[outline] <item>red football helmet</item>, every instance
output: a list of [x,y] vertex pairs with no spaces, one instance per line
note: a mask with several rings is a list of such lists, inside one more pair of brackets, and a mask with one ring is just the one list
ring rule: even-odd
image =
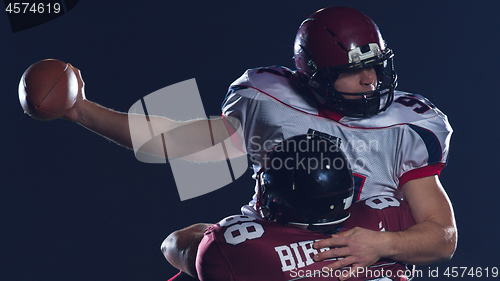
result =
[[[350,117],[370,117],[387,109],[392,102],[397,79],[393,66],[393,52],[386,45],[376,24],[368,17],[359,11],[351,8],[341,7],[332,7],[319,10],[304,21],[301,25],[296,36],[294,48],[294,59],[298,71],[308,77],[310,86],[314,89],[314,94],[321,103],[331,106]],[[377,81],[376,90],[369,92],[355,94],[339,92],[334,88],[334,84],[340,73],[359,69],[365,67],[373,67],[377,74]],[[345,96],[356,96],[356,99],[346,99]]]

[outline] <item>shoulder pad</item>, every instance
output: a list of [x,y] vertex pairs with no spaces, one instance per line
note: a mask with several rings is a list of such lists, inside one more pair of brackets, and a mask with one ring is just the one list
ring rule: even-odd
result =
[[290,84],[291,80],[298,80],[295,72],[285,67],[275,66],[269,67],[263,67],[259,68],[249,69],[239,78],[232,83],[230,87],[241,86],[252,87],[264,91],[270,88],[270,86],[277,84]]
[[231,84],[230,91],[236,91],[243,88],[252,88],[285,104],[294,108],[310,113],[315,114],[317,113],[316,102],[312,99],[304,94],[305,90],[296,71],[293,71],[285,67],[279,66],[273,66],[269,67],[264,67],[247,70],[242,76]]
[[378,114],[372,117],[364,119],[344,117],[341,122],[350,126],[357,126],[369,128],[384,127],[402,124],[418,124],[427,120],[441,120],[441,124],[445,126],[449,126],[446,115],[442,113],[439,109],[423,96],[399,91],[395,91],[393,104],[384,112]]

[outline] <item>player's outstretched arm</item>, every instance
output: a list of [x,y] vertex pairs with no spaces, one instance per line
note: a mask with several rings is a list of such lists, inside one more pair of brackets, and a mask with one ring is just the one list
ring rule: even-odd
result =
[[196,257],[198,246],[202,239],[206,228],[208,228],[211,224],[199,223],[171,233],[164,241],[161,246],[161,250],[167,260],[171,265],[197,279],[197,273],[195,265]]
[[455,252],[457,240],[457,230],[452,207],[447,195],[441,185],[437,176],[433,176],[410,181],[403,186],[403,193],[404,199],[408,204],[415,224],[404,231],[394,232],[384,231],[386,232],[374,231],[357,227],[316,243],[312,246],[317,249],[328,247],[332,249],[315,255],[314,260],[322,260],[334,257],[346,257],[328,266],[334,269],[338,269],[347,266],[352,266],[351,271],[355,272],[357,267],[366,267],[371,265],[381,258],[387,258],[397,261],[406,262],[412,264],[426,264],[450,259]]
[[[140,152],[168,158],[184,158],[197,161],[218,161],[245,155],[244,150],[237,146],[235,140],[237,133],[230,134],[227,128],[228,121],[222,118],[213,120],[194,120],[181,122],[162,117],[148,117],[147,123],[144,116],[118,112],[87,100],[85,96],[85,84],[82,78],[80,70],[72,66],[79,84],[79,92],[74,106],[66,113],[65,118],[78,123],[88,129],[125,147],[133,148],[134,142],[141,144],[140,148],[135,148]],[[222,154],[219,150],[210,150],[214,145],[223,142],[225,143],[226,154]],[[152,138],[152,130],[156,132]],[[186,158],[189,154],[192,158]],[[166,147],[168,152],[164,153]]]

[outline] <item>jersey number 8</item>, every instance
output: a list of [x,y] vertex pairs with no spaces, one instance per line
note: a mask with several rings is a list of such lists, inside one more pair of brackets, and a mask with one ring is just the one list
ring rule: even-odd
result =
[[224,237],[227,243],[232,245],[236,245],[248,240],[259,238],[264,234],[264,229],[259,223],[252,221],[256,219],[251,217],[245,216],[234,216],[218,224],[222,227],[227,227],[224,233]]

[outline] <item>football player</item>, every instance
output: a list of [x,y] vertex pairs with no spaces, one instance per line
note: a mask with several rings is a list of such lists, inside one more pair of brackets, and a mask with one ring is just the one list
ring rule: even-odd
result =
[[[207,228],[197,250],[196,265],[197,276],[201,281],[214,280],[321,280],[325,278],[336,281],[339,276],[351,274],[348,269],[331,271],[325,266],[332,261],[313,262],[313,255],[328,249],[315,250],[312,246],[314,241],[326,239],[329,235],[357,227],[362,227],[376,231],[401,231],[414,224],[407,204],[393,197],[387,196],[376,196],[356,203],[351,207],[354,194],[354,179],[346,156],[338,147],[338,139],[327,140],[321,137],[312,135],[299,135],[286,140],[272,150],[266,160],[268,164],[258,174],[259,187],[257,204],[254,209],[247,209],[244,215],[231,216]],[[353,272],[351,280],[406,280],[412,273],[412,266],[382,258],[372,266]]]
[[[333,7],[317,11],[302,23],[295,38],[294,53],[296,70],[279,67],[267,67],[248,70],[231,85],[223,105],[223,117],[210,123],[214,143],[198,143],[199,126],[206,128],[206,121],[201,120],[181,123],[165,118],[151,117],[155,130],[164,131],[164,141],[174,148],[168,151],[168,157],[176,158],[208,148],[231,137],[229,132],[240,131],[242,140],[226,145],[229,156],[244,151],[253,157],[255,174],[260,170],[265,150],[288,138],[312,131],[338,136],[344,140],[342,149],[351,163],[355,179],[354,200],[359,201],[382,195],[405,199],[416,224],[401,232],[382,232],[361,228],[355,228],[333,237],[314,243],[314,249],[330,247],[329,251],[320,252],[314,256],[315,261],[343,257],[329,265],[333,270],[352,265],[352,270],[369,266],[383,258],[414,264],[423,264],[450,259],[455,251],[457,232],[452,206],[438,176],[447,162],[452,129],[445,115],[423,96],[395,90],[397,82],[393,64],[393,52],[386,44],[378,28],[372,20],[358,10],[344,7]],[[132,147],[129,124],[144,123],[144,118],[116,112],[85,100],[81,76],[77,74],[80,87],[80,93],[74,107],[64,116],[127,147]],[[148,152],[163,155],[163,147],[154,146]],[[213,155],[196,153],[203,160],[217,160]],[[254,208],[258,196],[254,196],[247,208]],[[173,263],[181,270],[185,265]],[[241,143],[245,143],[245,148],[237,147]],[[173,252],[179,247],[171,246]],[[175,237],[183,237],[181,232]]]

